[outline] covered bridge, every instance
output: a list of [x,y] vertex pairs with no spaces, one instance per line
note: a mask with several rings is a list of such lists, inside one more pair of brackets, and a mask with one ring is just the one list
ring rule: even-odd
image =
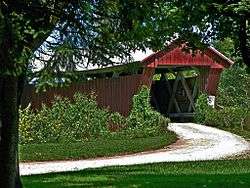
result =
[[63,88],[50,88],[46,92],[36,93],[34,86],[28,85],[24,91],[22,105],[26,106],[29,102],[33,108],[39,108],[41,103],[50,104],[55,95],[65,96],[71,98],[75,92],[80,92],[87,93],[94,92],[97,96],[98,105],[110,108],[110,110],[119,112],[127,117],[130,111],[133,95],[139,90],[140,86],[145,85],[151,89],[151,103],[154,108],[163,114],[172,117],[188,117],[193,115],[195,101],[199,92],[204,92],[209,95],[216,96],[220,75],[224,69],[231,66],[233,62],[215,49],[211,47],[202,52],[200,51],[194,54],[183,51],[184,44],[174,42],[163,50],[152,54],[141,61],[127,64],[92,70],[78,72],[78,74],[84,74],[86,81],[76,83],[72,83],[69,87]]

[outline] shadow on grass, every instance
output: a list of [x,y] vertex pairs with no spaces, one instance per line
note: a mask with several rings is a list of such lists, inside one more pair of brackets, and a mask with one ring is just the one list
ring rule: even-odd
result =
[[109,174],[105,174],[97,176],[95,175],[85,175],[79,176],[63,176],[59,177],[57,176],[48,178],[39,178],[35,180],[28,178],[24,178],[25,187],[30,188],[62,188],[95,187],[148,187],[152,188],[157,187],[182,188],[187,187],[193,188],[204,187],[225,188],[228,187],[239,188],[237,187],[246,188],[250,187],[249,177],[250,179],[250,174],[238,175],[193,175],[175,176],[153,175],[145,174],[126,176],[116,176]]
[[133,166],[127,167],[112,167],[96,169],[90,169],[78,172],[51,174],[32,176],[27,176],[23,177],[25,188],[69,188],[92,187],[148,187],[153,188],[157,187],[178,188],[200,188],[204,187],[213,188],[250,188],[250,162],[246,160],[242,160],[240,161],[222,161],[200,162],[174,163],[165,163]]

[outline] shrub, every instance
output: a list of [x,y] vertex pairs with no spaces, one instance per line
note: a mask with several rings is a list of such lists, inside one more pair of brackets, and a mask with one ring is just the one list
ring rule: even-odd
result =
[[22,110],[20,110],[19,115],[20,113],[19,120],[19,130],[20,134],[19,135],[19,139],[21,144],[23,143],[27,143],[35,141],[34,140],[34,133],[35,135],[34,129],[34,125],[35,117],[36,117],[32,110],[31,111],[30,104],[28,107]]
[[26,109],[20,110],[20,143],[32,143],[58,142],[75,141],[79,141],[93,137],[97,137],[103,134],[108,131],[107,126],[107,120],[109,115],[108,111],[104,109],[100,109],[97,105],[95,100],[92,96],[88,96],[80,94],[75,94],[73,102],[71,102],[66,98],[56,97],[51,107],[43,105],[41,109],[34,113],[28,106]]
[[196,104],[195,116],[194,120],[198,123],[202,123],[207,125],[220,127],[220,126],[232,128],[239,128],[244,129],[244,125],[247,119],[248,115],[248,109],[240,107],[235,106],[225,107],[218,109],[213,108],[207,104],[207,95],[203,94],[198,97]]
[[214,109],[208,113],[206,117],[205,122],[207,125],[220,126],[232,128],[239,128],[244,129],[244,123],[246,120],[247,116],[247,112],[245,109],[237,107],[226,107],[218,110]]
[[133,130],[133,134],[138,134],[135,136],[141,136],[159,134],[159,132],[163,131],[167,126],[170,121],[169,119],[163,116],[158,112],[154,110],[153,109],[150,104],[149,99],[150,101],[150,90],[145,86],[143,86],[139,92],[139,93],[134,96],[133,99],[133,104],[132,109],[128,118],[127,119],[127,129],[132,130]]
[[122,115],[117,112],[113,112],[115,113],[111,113],[109,117],[109,123],[108,121],[109,126],[109,130],[112,132],[118,131],[122,129],[126,126],[126,118],[122,116]]
[[211,107],[207,104],[207,100],[208,96],[207,94],[201,94],[196,101],[195,108],[195,114],[194,118],[195,122],[200,123],[204,123],[206,119],[206,115],[211,111],[212,111]]
[[31,143],[60,142],[73,142],[105,136],[106,137],[117,137],[125,135],[131,137],[144,137],[153,135],[157,135],[162,132],[170,120],[166,118],[152,109],[149,102],[149,88],[143,87],[139,93],[133,97],[133,106],[130,114],[128,118],[126,118],[116,112],[112,113],[106,109],[98,107],[94,95],[75,94],[72,102],[65,98],[56,97],[51,107],[43,105],[41,109],[35,112],[31,110],[30,106],[24,109],[20,110],[20,135],[19,139],[21,144]]
[[30,106],[25,109],[21,110],[20,111],[20,116],[19,120],[20,132],[19,136],[20,142],[21,144],[26,143],[36,143],[49,142],[53,142],[58,139],[57,138],[58,134],[57,133],[60,129],[59,130],[56,126],[60,125],[60,122],[58,122],[58,119],[54,119],[53,122],[51,121],[52,117],[52,113],[48,113],[48,108],[45,106],[42,107],[41,111],[38,113],[33,112],[30,108]]
[[[66,113],[65,111],[66,117],[64,118],[64,122],[63,124],[65,127],[66,132],[65,133],[70,137],[68,138],[72,137],[74,141],[91,138],[92,137],[96,137],[100,136],[106,132],[108,131],[107,126],[107,122],[109,113],[108,110],[99,108],[97,104],[94,96],[92,95],[89,96],[77,93],[74,97],[73,103],[69,103],[71,104],[66,108]],[[70,134],[67,133],[69,132]]]
[[250,96],[249,93],[250,77],[247,73],[245,69],[240,67],[236,66],[224,71],[222,75],[220,85],[219,83],[218,95],[216,98],[216,102],[217,106],[215,110],[207,105],[207,95],[203,94],[199,96],[198,100],[196,101],[195,120],[196,122],[203,123],[209,125],[216,126],[220,126],[234,128],[239,128],[244,129],[247,124],[249,117]]
[[227,107],[231,106],[245,108],[249,108],[250,104],[250,95],[249,91],[250,80],[250,76],[247,72],[246,69],[239,67],[236,66],[231,68],[224,71],[223,71],[221,79],[218,90],[217,104],[224,107],[227,106]]

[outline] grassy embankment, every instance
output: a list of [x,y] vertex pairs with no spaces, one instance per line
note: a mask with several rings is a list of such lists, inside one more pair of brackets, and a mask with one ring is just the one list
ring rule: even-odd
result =
[[107,138],[93,139],[89,141],[73,143],[56,143],[34,144],[20,145],[20,159],[22,162],[29,161],[38,161],[61,160],[71,160],[91,158],[98,157],[105,157],[123,154],[133,153],[162,148],[176,141],[176,135],[173,133],[168,131],[160,135],[156,136],[141,138],[131,138],[127,136],[116,138]]

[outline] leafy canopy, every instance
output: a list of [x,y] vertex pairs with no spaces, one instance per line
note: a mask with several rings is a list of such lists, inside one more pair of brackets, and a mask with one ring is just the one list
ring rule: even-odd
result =
[[234,43],[234,48],[240,52],[245,63],[249,62],[249,10],[250,4],[248,0],[241,0],[219,1],[210,0],[202,1],[198,0],[186,1],[175,0],[169,1],[155,0],[151,1],[143,0],[136,1],[128,0],[82,0],[78,1],[74,0],[61,1],[53,0],[41,0],[37,1],[29,0],[17,0],[14,2],[9,0],[5,0],[0,2],[0,41],[1,47],[0,51],[1,69],[1,74],[12,74],[19,75],[27,70],[28,64],[32,65],[31,60],[39,60],[40,64],[36,77],[43,77],[42,80],[48,80],[52,74],[58,77],[61,71],[72,71],[79,67],[83,67],[89,64],[102,65],[113,64],[117,58],[123,63],[131,61],[130,52],[139,49],[144,50],[149,47],[155,50],[161,49],[164,45],[166,41],[170,41],[176,38],[180,38],[188,41],[193,48],[204,47],[201,43],[210,44],[215,40],[220,40],[230,36]]

